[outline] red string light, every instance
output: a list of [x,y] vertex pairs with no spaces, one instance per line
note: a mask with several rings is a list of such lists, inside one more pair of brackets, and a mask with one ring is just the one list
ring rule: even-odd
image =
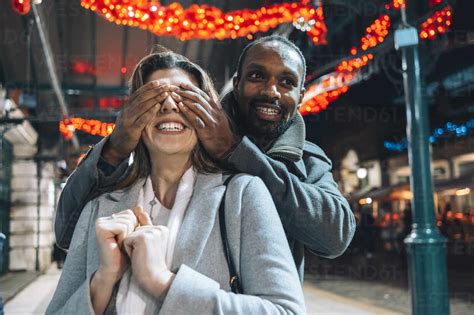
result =
[[28,14],[31,8],[31,1],[29,0],[12,0],[11,3],[11,5],[14,11],[21,15],[25,15]]
[[89,120],[81,118],[71,118],[60,121],[59,126],[59,130],[63,137],[68,140],[72,138],[75,130],[80,130],[91,134],[100,136],[104,137],[108,135],[114,130],[115,124],[113,123],[106,123],[96,120]]
[[407,0],[392,0],[391,7],[394,9],[398,10],[405,7],[406,1]]
[[374,21],[366,30],[366,34],[361,40],[361,49],[364,51],[370,48],[372,48],[383,42],[388,34],[388,30],[390,26],[390,17],[387,15],[383,15]]
[[[371,53],[362,57],[342,61],[336,68],[334,72],[306,88],[307,90],[300,111],[302,115],[317,113],[327,108],[330,103],[338,99],[340,96],[348,91],[350,83],[355,79],[360,72],[374,57]],[[452,22],[452,8],[448,6],[441,10],[437,11],[429,18],[421,24],[421,30],[419,34],[421,39],[434,39],[437,35],[445,33],[450,27]],[[375,47],[384,41],[389,34],[390,18],[388,15],[383,15],[376,20],[370,26],[366,28],[366,35],[362,36],[360,49],[363,51]],[[399,9],[405,5],[405,0],[393,0],[386,8]],[[359,50],[355,47],[350,49],[350,54],[354,56],[358,54]]]
[[325,43],[326,27],[324,20],[322,7],[315,8],[305,0],[300,2],[274,4],[269,6],[264,6],[256,10],[247,9],[224,12],[218,8],[207,5],[198,5],[194,4],[185,9],[178,3],[174,2],[166,6],[161,5],[157,0],[146,1],[142,0],[82,0],[81,6],[99,14],[109,21],[121,25],[126,25],[140,28],[152,32],[157,35],[173,35],[181,40],[198,39],[220,39],[243,37],[252,38],[252,34],[259,32],[265,32],[283,23],[293,22],[298,27],[308,33],[315,44]]
[[441,10],[434,13],[434,14],[421,24],[421,30],[419,33],[420,39],[428,39],[433,40],[436,36],[440,34],[444,34],[450,27],[452,23],[452,9],[449,5]]

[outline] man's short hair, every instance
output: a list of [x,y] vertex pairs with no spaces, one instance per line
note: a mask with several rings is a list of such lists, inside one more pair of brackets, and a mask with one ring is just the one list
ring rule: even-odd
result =
[[300,56],[302,63],[303,69],[303,73],[301,83],[301,87],[303,87],[305,81],[306,75],[306,62],[303,54],[299,48],[291,41],[285,37],[278,35],[269,35],[271,36],[266,36],[258,39],[248,44],[243,50],[238,60],[237,67],[237,78],[241,77],[242,70],[242,66],[246,55],[249,49],[259,44],[276,41],[295,51]]

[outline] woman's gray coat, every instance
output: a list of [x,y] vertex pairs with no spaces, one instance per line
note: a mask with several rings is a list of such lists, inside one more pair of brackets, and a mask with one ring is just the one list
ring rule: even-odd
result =
[[[269,192],[259,178],[247,175],[236,176],[229,185],[226,196],[226,226],[231,250],[240,275],[243,294],[230,293],[228,267],[223,251],[218,218],[218,209],[225,190],[222,174],[198,174],[193,194],[177,238],[171,271],[176,272],[176,277],[160,308],[160,314],[305,314],[303,294],[296,269],[282,225]],[[95,232],[95,222],[97,218],[135,207],[140,186],[144,183],[139,183],[126,190],[106,193],[88,203],[82,212],[77,225],[59,283],[53,298],[47,310],[47,314],[93,314],[89,290],[91,277],[98,267],[99,258]],[[106,313],[115,312],[115,294],[107,309]]]

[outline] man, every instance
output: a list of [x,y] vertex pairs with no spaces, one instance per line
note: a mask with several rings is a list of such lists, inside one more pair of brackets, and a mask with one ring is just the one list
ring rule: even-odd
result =
[[[305,246],[318,255],[331,258],[341,255],[350,243],[355,229],[354,216],[347,202],[339,192],[331,174],[331,162],[320,148],[305,140],[305,127],[303,119],[298,111],[304,96],[305,60],[300,50],[284,37],[268,36],[253,42],[246,47],[239,59],[237,73],[233,83],[233,91],[223,99],[227,112],[218,104],[212,103],[205,93],[193,86],[168,87],[151,82],[140,89],[131,99],[119,116],[113,133],[90,150],[77,169],[69,178],[59,201],[55,229],[57,241],[61,247],[67,248],[80,212],[87,201],[105,191],[123,177],[127,168],[127,159],[137,144],[143,129],[156,109],[155,103],[164,97],[172,97],[179,102],[179,107],[184,116],[194,125],[201,143],[212,157],[239,172],[258,176],[264,181],[272,195],[287,235],[296,265],[302,281]],[[231,128],[232,123],[227,116],[232,118],[236,128]]]

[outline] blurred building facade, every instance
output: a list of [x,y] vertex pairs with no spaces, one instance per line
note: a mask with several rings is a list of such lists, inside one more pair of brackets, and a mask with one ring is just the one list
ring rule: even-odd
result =
[[[2,149],[0,160],[1,169],[0,174],[0,204],[1,230],[6,236],[6,243],[4,247],[1,272],[24,270],[46,270],[51,263],[52,245],[54,241],[53,234],[53,218],[56,196],[56,176],[54,163],[49,162],[45,163],[40,160],[37,154],[37,148],[38,135],[36,131],[28,121],[24,120],[24,114],[17,106],[14,98],[6,99],[4,98],[0,100],[3,111],[0,116],[4,121],[0,128],[0,142]],[[5,91],[1,88],[0,95],[5,95]]]

